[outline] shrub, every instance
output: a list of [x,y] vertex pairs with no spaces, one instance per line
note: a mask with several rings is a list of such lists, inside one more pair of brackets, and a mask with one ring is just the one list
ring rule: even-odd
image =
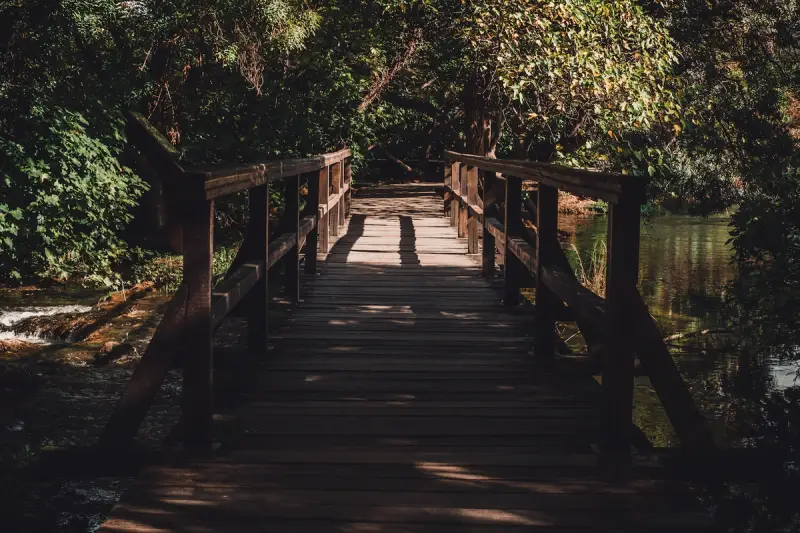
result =
[[64,279],[80,276],[109,283],[112,269],[126,252],[126,245],[119,236],[132,217],[131,210],[147,185],[134,173],[121,165],[118,159],[123,140],[122,121],[118,118],[110,118],[102,126],[108,133],[101,136],[92,131],[83,114],[60,107],[34,106],[29,114],[14,122],[14,140],[5,133],[0,139],[0,152],[3,156],[0,166],[0,278],[7,280],[35,276]]

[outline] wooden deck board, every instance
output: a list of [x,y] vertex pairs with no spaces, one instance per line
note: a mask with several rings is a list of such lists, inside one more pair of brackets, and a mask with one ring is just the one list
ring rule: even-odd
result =
[[355,195],[348,224],[321,263],[318,276],[303,278],[304,301],[273,337],[269,359],[256,364],[242,406],[221,414],[237,426],[214,454],[167,454],[162,464],[146,468],[101,528],[101,532],[453,533],[697,531],[714,530],[684,485],[667,477],[659,465],[637,460],[625,477],[614,476],[593,451],[599,390],[590,375],[538,363],[532,355],[531,317],[522,310],[503,308],[497,284],[480,278],[476,256],[466,255],[467,244],[442,215],[442,202],[430,185],[372,187]]

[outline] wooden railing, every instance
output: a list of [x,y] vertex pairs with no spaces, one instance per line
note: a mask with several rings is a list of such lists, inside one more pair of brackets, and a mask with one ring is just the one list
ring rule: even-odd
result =
[[[266,352],[268,337],[268,277],[270,269],[283,262],[285,287],[290,300],[299,301],[300,251],[305,248],[304,268],[307,273],[315,273],[318,249],[327,254],[330,235],[337,235],[349,211],[351,171],[349,149],[314,157],[276,161],[241,167],[217,169],[185,169],[179,164],[176,150],[140,115],[132,114],[128,116],[127,133],[130,141],[159,173],[167,196],[176,210],[182,230],[183,282],[167,308],[161,322],[128,384],[100,439],[101,448],[116,449],[130,444],[177,355],[183,358],[183,381],[179,435],[186,445],[207,445],[211,438],[213,406],[213,334],[223,318],[237,308],[247,316],[249,349]],[[230,270],[218,286],[212,287],[215,199],[246,190],[249,196],[249,221],[244,240]],[[279,181],[283,183],[285,207],[275,230],[269,227],[269,188]],[[300,210],[302,184],[308,184],[304,210]]]
[[[610,453],[627,454],[632,440],[632,420],[635,356],[651,381],[682,444],[690,452],[704,456],[715,449],[714,441],[683,380],[637,288],[640,227],[640,207],[645,198],[644,182],[641,178],[581,170],[521,160],[504,160],[451,152],[445,152],[445,206],[460,236],[467,239],[469,253],[479,253],[479,234],[483,235],[482,272],[489,277],[495,272],[495,248],[502,254],[504,265],[504,302],[508,305],[519,304],[523,287],[535,287],[535,343],[538,356],[547,357],[555,355],[556,321],[568,319],[576,322],[588,344],[590,353],[600,358],[602,373],[604,446]],[[609,205],[606,294],[598,295],[581,285],[557,239],[558,190],[608,201]],[[524,199],[522,182],[534,182],[539,186]]]

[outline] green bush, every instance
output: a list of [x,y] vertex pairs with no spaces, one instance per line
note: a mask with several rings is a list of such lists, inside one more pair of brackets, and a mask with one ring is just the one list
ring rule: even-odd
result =
[[[168,293],[175,292],[182,281],[183,257],[178,254],[166,254],[140,248],[131,251],[130,258],[132,262],[132,276],[131,283],[152,282],[159,288]],[[214,252],[212,263],[212,274],[215,285],[219,283],[232,264],[236,256],[240,243],[236,243],[232,245],[219,246]]]
[[83,115],[63,107],[33,107],[28,116],[20,117],[14,124],[15,138],[0,137],[0,151],[3,155],[0,165],[0,279],[8,280],[36,276],[64,279],[81,276],[110,284],[109,278],[114,267],[126,252],[126,246],[120,235],[132,218],[131,210],[147,186],[137,175],[120,164],[118,157],[123,143],[122,120],[109,116],[102,126],[106,133],[101,135],[93,131]]

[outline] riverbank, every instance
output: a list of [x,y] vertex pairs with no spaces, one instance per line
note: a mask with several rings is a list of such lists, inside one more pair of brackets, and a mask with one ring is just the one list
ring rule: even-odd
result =
[[[86,532],[94,530],[131,480],[125,476],[81,479],[45,475],[35,467],[42,457],[54,451],[85,448],[94,444],[160,320],[168,296],[147,286],[109,295],[85,289],[63,286],[55,289],[30,287],[0,291],[0,323],[4,323],[6,338],[0,342],[0,464],[0,511],[4,526],[15,532],[40,531]],[[139,445],[156,448],[176,421],[180,378],[178,371],[172,371],[139,434]]]

